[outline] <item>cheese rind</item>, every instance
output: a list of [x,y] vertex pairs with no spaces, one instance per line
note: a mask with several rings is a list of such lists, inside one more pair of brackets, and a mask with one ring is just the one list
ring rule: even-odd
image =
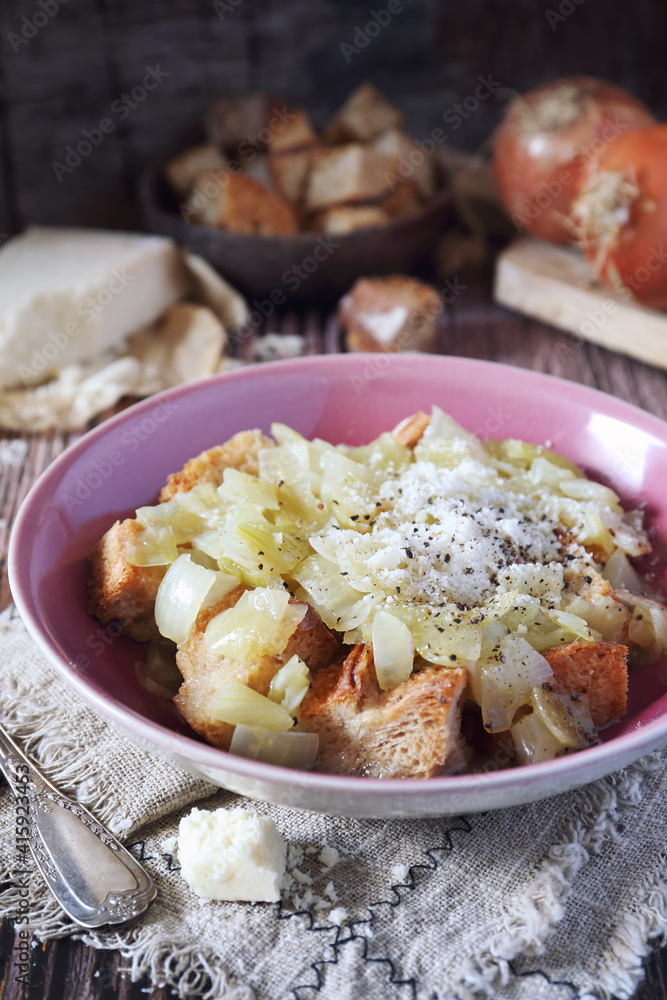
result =
[[109,231],[34,227],[5,245],[0,252],[0,387],[40,382],[67,366],[86,359],[122,342],[126,336],[153,321],[169,306],[180,299],[187,291],[187,278],[178,248],[171,240],[160,237]]
[[276,902],[280,900],[280,887],[286,864],[286,847],[272,819],[242,809],[206,811],[195,808],[180,821],[178,848],[181,874],[196,894],[202,898],[233,901]]

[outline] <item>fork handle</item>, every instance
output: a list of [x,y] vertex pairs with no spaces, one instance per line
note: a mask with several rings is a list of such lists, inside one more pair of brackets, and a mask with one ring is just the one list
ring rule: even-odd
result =
[[17,848],[20,854],[28,847],[49,888],[67,915],[82,927],[91,928],[124,922],[142,913],[156,896],[156,889],[150,876],[135,859],[94,817],[85,807],[62,794],[29,759],[4,728],[0,725],[0,766],[17,800]]

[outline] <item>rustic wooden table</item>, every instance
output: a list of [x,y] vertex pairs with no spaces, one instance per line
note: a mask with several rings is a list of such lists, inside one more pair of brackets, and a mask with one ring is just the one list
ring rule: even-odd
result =
[[[448,310],[442,322],[439,346],[440,353],[492,360],[552,374],[596,388],[625,399],[667,420],[667,373],[598,348],[491,305],[486,293],[471,283]],[[167,988],[152,989],[148,980],[133,984],[122,972],[125,962],[116,952],[98,952],[70,939],[54,940],[33,948],[29,989],[15,982],[13,929],[7,921],[0,925],[0,996],[6,1000],[112,1000],[164,1000],[171,995]],[[0,609],[12,601],[6,575],[6,554],[10,527],[19,505],[35,478],[77,435],[54,433],[26,437],[29,449],[24,465],[0,465]],[[271,324],[271,329],[305,333],[308,353],[328,352],[340,348],[335,324],[312,313],[299,317],[292,315]],[[667,950],[656,949],[647,961],[646,978],[632,1000],[663,1000],[667,995]],[[246,341],[243,352],[250,350]]]

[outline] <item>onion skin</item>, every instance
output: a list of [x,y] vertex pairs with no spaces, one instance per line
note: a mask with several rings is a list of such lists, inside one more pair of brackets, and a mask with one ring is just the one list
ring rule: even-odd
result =
[[573,208],[573,219],[582,227],[582,221],[577,209],[584,196],[590,198],[609,174],[622,176],[639,191],[628,206],[628,217],[618,228],[613,240],[601,249],[600,234],[592,224],[583,224],[580,241],[586,254],[594,263],[600,278],[616,290],[651,308],[667,309],[667,161],[667,125],[662,124],[636,132],[626,133],[610,146],[590,168],[580,196]]
[[573,243],[573,235],[559,217],[568,216],[590,161],[632,129],[645,128],[655,123],[654,117],[642,103],[619,87],[593,78],[583,76],[560,79],[534,89],[512,102],[495,138],[493,166],[497,184],[505,206],[516,226],[546,240],[559,243]]

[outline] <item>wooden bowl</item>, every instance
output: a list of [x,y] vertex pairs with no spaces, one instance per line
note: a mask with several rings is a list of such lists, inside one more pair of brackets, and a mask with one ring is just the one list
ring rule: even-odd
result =
[[344,234],[301,232],[287,236],[266,236],[241,234],[188,222],[179,214],[177,202],[164,177],[163,169],[168,157],[148,167],[140,177],[139,194],[146,222],[152,232],[170,237],[180,245],[203,257],[237,288],[249,298],[272,301],[274,305],[336,298],[347,291],[360,276],[397,273],[415,273],[428,258],[445,227],[450,211],[451,196],[442,171],[436,165],[439,188],[435,196],[418,211],[381,227],[371,227]]

